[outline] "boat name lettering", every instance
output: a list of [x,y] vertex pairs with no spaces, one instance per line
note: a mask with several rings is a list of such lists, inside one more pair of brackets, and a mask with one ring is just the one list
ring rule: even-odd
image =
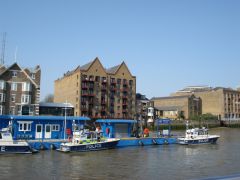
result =
[[203,143],[208,142],[208,139],[203,139],[199,140],[199,143]]
[[89,149],[95,149],[103,147],[100,145],[102,144],[89,144],[91,145],[87,145],[86,148]]
[[1,146],[1,152],[5,152],[5,146]]
[[8,133],[3,133],[3,136],[10,136],[10,134]]

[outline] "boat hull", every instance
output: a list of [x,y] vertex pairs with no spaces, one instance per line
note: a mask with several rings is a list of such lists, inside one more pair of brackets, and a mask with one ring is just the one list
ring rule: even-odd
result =
[[214,136],[216,137],[212,137],[199,139],[183,138],[179,138],[178,141],[179,144],[186,145],[190,145],[205,144],[215,144],[217,141],[219,137],[220,136]]
[[0,145],[0,154],[30,154],[34,152],[32,151],[31,147],[30,147],[26,145],[21,146],[17,145]]
[[65,152],[79,152],[96,151],[101,150],[112,149],[116,147],[119,141],[120,140],[113,140],[115,141],[101,142],[94,143],[80,144],[75,144],[77,145],[67,143],[63,144],[61,144],[59,149],[57,149],[58,151]]

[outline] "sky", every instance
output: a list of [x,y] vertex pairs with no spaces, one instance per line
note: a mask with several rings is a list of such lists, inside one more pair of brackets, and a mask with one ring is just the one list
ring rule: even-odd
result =
[[5,64],[10,65],[14,63],[15,50],[17,46],[17,63],[23,67],[34,67],[39,64],[42,70],[41,85],[41,99],[54,92],[54,80],[58,79],[66,72],[91,61],[98,57],[101,61],[104,67],[108,68],[120,64],[123,60],[127,64],[132,74],[137,77],[137,92],[144,94],[149,98],[168,95],[187,86],[196,85],[208,85],[213,87],[218,86],[237,88],[240,84],[239,72],[240,66],[240,0],[234,0],[130,0],[84,0],[20,0],[0,0],[0,39],[5,31],[7,34],[6,39]]

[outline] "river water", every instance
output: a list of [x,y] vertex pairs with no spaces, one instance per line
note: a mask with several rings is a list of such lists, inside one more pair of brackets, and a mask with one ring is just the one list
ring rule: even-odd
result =
[[161,145],[138,147],[129,147],[95,152],[71,153],[66,154],[54,151],[45,151],[32,155],[0,155],[0,179],[32,179],[36,180],[41,179],[113,179],[170,179],[199,179],[217,176],[225,176],[240,173],[240,129],[217,128],[210,131],[210,134],[219,134],[221,137],[215,145],[195,145],[191,146],[173,145]]

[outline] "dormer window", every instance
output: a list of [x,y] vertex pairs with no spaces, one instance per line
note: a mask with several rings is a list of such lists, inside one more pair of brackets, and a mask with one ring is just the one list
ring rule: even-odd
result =
[[12,77],[17,77],[17,71],[12,71]]
[[35,74],[33,72],[31,75],[32,80],[33,79],[35,79]]

